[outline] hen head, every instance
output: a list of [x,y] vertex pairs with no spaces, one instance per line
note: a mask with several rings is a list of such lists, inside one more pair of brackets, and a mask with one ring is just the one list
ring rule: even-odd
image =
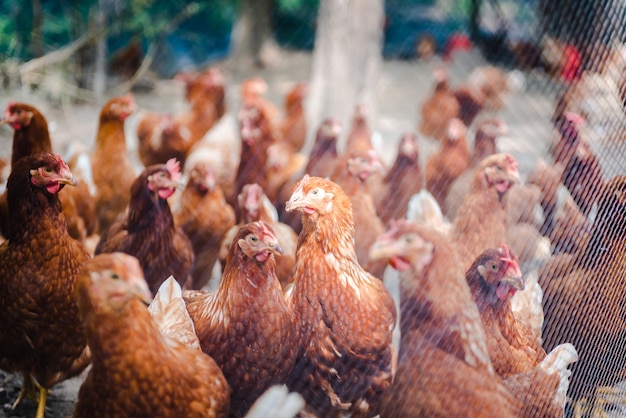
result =
[[514,185],[520,182],[517,162],[514,157],[509,154],[503,153],[498,153],[487,157],[482,160],[478,168],[476,176],[478,182],[481,188],[485,189],[489,189],[493,188],[497,191],[499,200],[501,201],[506,192]]
[[268,90],[268,85],[266,81],[260,77],[252,77],[243,81],[241,85],[241,91],[242,99],[244,102],[248,100],[254,100],[259,98],[266,94]]
[[272,228],[266,223],[262,221],[258,221],[246,224],[240,228],[235,240],[233,240],[233,246],[238,246],[246,257],[256,259],[257,262],[264,263],[273,254],[284,255],[284,251],[278,241]]
[[341,187],[335,182],[318,177],[305,175],[296,186],[293,193],[286,203],[286,211],[289,212],[296,210],[300,211],[304,217],[317,218],[338,211],[352,210],[349,199]]
[[340,122],[334,118],[327,118],[322,121],[319,127],[316,134],[316,142],[321,140],[336,141],[340,134],[342,130]]
[[240,208],[243,212],[243,217],[246,222],[251,222],[259,219],[263,205],[263,202],[265,194],[262,187],[256,183],[244,185],[241,192],[238,196],[238,203]]
[[372,175],[375,173],[384,173],[385,170],[379,157],[375,151],[371,149],[363,152],[355,152],[353,157],[348,158],[346,163],[348,172],[353,176],[364,182]]
[[216,185],[216,181],[215,172],[213,168],[208,165],[204,163],[197,163],[190,169],[189,174],[188,187],[192,187],[202,194],[205,194],[214,190]]
[[561,118],[557,122],[559,131],[563,139],[567,142],[571,144],[575,144],[578,142],[579,138],[580,129],[585,125],[585,120],[582,116],[574,112],[564,112]]
[[186,97],[188,102],[192,104],[196,104],[209,94],[218,92],[224,89],[225,82],[224,77],[220,70],[216,68],[211,68],[196,76],[186,80]]
[[434,244],[425,238],[420,232],[416,224],[403,219],[396,221],[392,221],[387,231],[378,237],[372,246],[369,255],[370,259],[389,259],[389,264],[395,269],[401,272],[410,270],[419,275],[421,275],[430,264],[434,258],[435,248]]
[[170,197],[175,191],[178,186],[181,177],[180,164],[176,159],[170,159],[164,164],[153,165],[145,169],[142,177],[145,177],[146,184],[148,189],[158,195],[160,199],[164,200]]
[[138,260],[134,257],[124,253],[115,252],[96,255],[83,265],[76,289],[78,304],[82,317],[95,308],[102,313],[114,313],[122,311],[129,303],[137,299],[148,305],[152,301],[152,296],[144,277],[143,271]]
[[50,194],[56,194],[66,185],[77,186],[77,181],[73,176],[66,162],[58,155],[45,153],[22,158],[17,162],[9,179],[11,182],[11,177],[18,176],[28,167],[30,177],[30,181],[34,186],[44,189]]
[[[525,284],[518,262],[517,257],[510,251],[506,245],[502,244],[499,248],[494,248],[486,250],[480,254],[469,269],[466,275],[469,285],[473,288],[471,281],[478,279],[481,292],[487,303],[492,304],[499,301],[503,302],[508,300],[513,297],[518,290],[524,290]],[[472,274],[477,275],[476,278],[471,278]]]
[[496,138],[499,136],[504,135],[508,132],[508,127],[504,120],[498,117],[483,120],[478,124],[477,129],[476,136],[484,135],[489,137]]
[[267,131],[267,118],[260,107],[251,103],[244,103],[239,112],[240,135],[243,142],[249,146],[252,146],[260,140]]
[[408,158],[412,161],[417,161],[419,156],[418,141],[417,137],[414,133],[408,132],[403,134],[400,140],[398,152],[399,155],[402,155]]
[[450,145],[457,143],[461,139],[466,137],[467,133],[467,128],[465,124],[461,120],[457,118],[452,118],[448,124],[447,131],[446,135],[444,139],[444,143]]
[[0,124],[8,124],[16,131],[29,126],[35,115],[39,115],[39,117],[43,118],[40,112],[32,106],[23,103],[9,102],[3,116],[3,118],[0,122]]
[[111,120],[115,120],[124,121],[133,113],[137,110],[137,106],[134,97],[131,93],[110,99],[103,107],[100,114],[100,121]]
[[298,103],[302,103],[302,102],[308,94],[309,89],[308,87],[308,83],[304,82],[299,82],[289,91],[285,98],[285,108],[288,108]]

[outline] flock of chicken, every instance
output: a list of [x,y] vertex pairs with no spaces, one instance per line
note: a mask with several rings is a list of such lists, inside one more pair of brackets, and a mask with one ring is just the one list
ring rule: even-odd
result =
[[[311,152],[302,155],[307,129],[304,109],[307,87],[301,82],[286,96],[284,113],[263,95],[267,85],[257,77],[243,82],[238,117],[241,142],[236,167],[228,163],[228,150],[202,141],[226,112],[224,77],[217,68],[185,76],[188,110],[176,115],[143,112],[136,131],[142,171],[137,177],[126,145],[125,120],[138,109],[131,94],[113,98],[101,110],[94,149],[62,159],[53,149],[45,117],[34,106],[10,102],[1,121],[14,128],[11,169],[0,205],[2,242],[0,257],[0,369],[23,376],[23,388],[13,407],[33,394],[38,403],[37,418],[43,417],[49,387],[89,369],[78,395],[73,417],[250,417],[257,401],[279,384],[298,394],[289,404],[290,412],[262,412],[262,416],[358,416],[563,417],[568,396],[575,402],[592,397],[597,387],[617,383],[626,367],[623,280],[626,269],[626,176],[604,180],[596,158],[580,133],[581,116],[563,109],[553,119],[559,139],[552,145],[550,161],[541,162],[522,184],[514,156],[498,152],[497,139],[507,128],[499,118],[480,118],[483,109],[501,107],[508,87],[505,73],[492,66],[476,70],[462,87],[451,87],[445,70],[436,70],[433,94],[422,106],[419,133],[441,147],[420,168],[418,132],[402,135],[393,166],[385,167],[372,145],[366,106],[357,105],[343,154],[336,150],[342,126],[331,117],[319,125]],[[397,279],[399,299],[387,289]]]

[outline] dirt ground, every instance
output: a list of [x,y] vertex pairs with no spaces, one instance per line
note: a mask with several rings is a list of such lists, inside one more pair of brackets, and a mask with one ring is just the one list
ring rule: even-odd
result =
[[[431,69],[440,62],[385,61],[378,85],[378,113],[371,121],[377,138],[376,145],[386,163],[390,164],[395,156],[397,142],[402,132],[415,130],[419,120],[418,109],[420,104],[431,91],[433,84]],[[500,151],[511,152],[518,160],[522,177],[532,169],[538,160],[546,156],[551,130],[550,118],[554,106],[555,84],[536,74],[525,74],[525,85],[522,90],[511,96],[506,108],[498,113],[509,126],[509,134],[499,141]],[[49,102],[41,98],[43,93],[14,89],[0,96],[0,108],[4,109],[9,100],[21,101],[37,105],[48,118],[55,151],[63,153],[69,144],[78,142],[90,147],[94,140],[100,107],[96,105],[72,105],[62,101]],[[260,75],[266,78],[270,87],[269,97],[280,106],[285,91],[295,82],[308,79],[311,57],[308,53],[289,53],[277,68],[262,70],[249,75]],[[181,85],[172,81],[160,81],[151,93],[135,93],[138,106],[151,110],[176,111],[184,107]],[[83,376],[62,383],[54,387],[48,399],[46,417],[62,417],[71,416],[73,405]],[[12,412],[7,407],[16,399],[20,385],[19,378],[0,373],[0,404],[5,405],[0,410],[0,418],[34,416],[36,404],[28,400]],[[470,53],[458,57],[449,68],[453,85],[463,80],[475,66],[483,63],[477,54]],[[608,174],[626,173],[623,162],[626,151],[622,148],[619,153],[607,152],[602,165]],[[7,126],[0,128],[0,156],[9,157],[12,132]],[[421,157],[423,161],[437,148],[435,142],[422,137],[420,145]],[[239,85],[235,79],[227,88],[229,104],[235,103]],[[229,134],[236,135],[232,105],[227,118]]]

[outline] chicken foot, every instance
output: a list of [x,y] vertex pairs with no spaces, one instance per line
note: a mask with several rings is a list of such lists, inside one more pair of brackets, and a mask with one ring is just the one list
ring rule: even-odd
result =
[[23,374],[23,384],[17,398],[11,407],[11,410],[16,409],[24,399],[29,399],[38,404],[35,418],[44,418],[45,412],[45,407],[48,393],[48,389],[41,386],[34,380],[30,374]]
[[40,387],[38,386],[30,375],[26,373],[23,376],[23,381],[22,386],[17,398],[11,406],[11,410],[15,410],[20,403],[25,399],[29,399],[36,403],[39,399],[37,391]]

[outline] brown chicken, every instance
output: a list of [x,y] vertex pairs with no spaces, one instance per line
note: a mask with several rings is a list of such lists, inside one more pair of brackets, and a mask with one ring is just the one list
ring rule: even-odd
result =
[[603,182],[602,172],[598,158],[589,145],[581,137],[580,131],[585,122],[583,117],[573,112],[565,112],[556,118],[555,125],[559,133],[559,139],[549,148],[556,164],[562,164],[563,170],[561,180],[570,192],[573,198],[583,213],[588,214],[595,204]]
[[355,106],[351,127],[346,140],[345,153],[349,152],[366,151],[374,148],[371,141],[372,137],[372,132],[368,121],[369,109],[367,105],[362,103]]
[[227,231],[234,226],[236,221],[234,208],[227,203],[222,189],[216,182],[214,170],[206,164],[199,162],[190,168],[186,187],[182,193],[178,210],[174,214],[175,222],[185,233],[189,238],[192,244],[195,256],[191,273],[192,281],[190,285],[191,289],[200,289],[209,283],[213,273],[213,269],[219,255],[220,243]]
[[221,118],[226,113],[225,92],[225,84],[223,76],[217,68],[211,68],[206,71],[186,81],[186,99],[191,106],[189,110],[178,114],[173,117],[167,114],[149,113],[144,113],[137,127],[137,136],[139,144],[138,152],[142,163],[146,166],[163,163],[172,158],[178,159],[183,167],[190,151]]
[[478,167],[470,190],[463,203],[459,209],[453,225],[452,239],[456,242],[463,269],[467,269],[484,249],[496,247],[506,240],[506,194],[514,184],[519,183],[519,174],[515,158],[509,154],[497,153],[484,159]]
[[460,262],[454,248],[443,235],[429,228],[404,220],[393,222],[390,229],[378,238],[372,248],[371,257],[389,260],[390,265],[400,273],[401,338],[397,370],[391,390],[386,394],[381,411],[381,417],[468,417],[522,416],[523,405],[509,391],[494,371],[490,361],[485,335],[478,310],[471,297]]
[[308,158],[304,154],[295,151],[291,145],[283,141],[278,141],[269,146],[267,150],[267,166],[266,170],[268,187],[269,190],[275,190],[276,199],[278,199],[283,187],[289,180],[297,175],[301,176],[302,171],[308,162]]
[[299,234],[302,225],[300,213],[295,212],[285,212],[284,206],[294,189],[297,183],[305,173],[313,176],[326,177],[332,173],[338,156],[337,147],[337,142],[338,138],[341,133],[341,125],[336,119],[330,118],[326,118],[320,125],[316,133],[315,141],[312,149],[309,154],[309,158],[303,172],[293,177],[282,186],[278,195],[275,205],[277,206],[280,220],[289,225]]
[[298,353],[296,362],[287,384],[289,388],[302,394],[307,403],[307,409],[318,416],[331,417],[350,411],[355,416],[374,416],[379,407],[382,395],[391,386],[393,349],[391,345],[393,328],[396,322],[396,312],[393,300],[381,281],[365,271],[358,263],[354,247],[354,224],[350,200],[339,185],[329,180],[305,175],[286,204],[287,211],[299,210],[303,217],[303,228],[299,238],[294,284],[286,299],[294,312]]
[[439,150],[434,154],[429,157],[426,163],[425,175],[426,187],[435,198],[441,207],[444,206],[446,197],[452,184],[469,166],[471,155],[469,148],[467,137],[467,127],[457,118],[451,120],[448,126],[446,135],[442,140]]
[[232,194],[228,199],[229,203],[234,206],[238,218],[241,216],[236,205],[238,196],[245,184],[258,183],[272,200],[275,192],[271,193],[268,190],[268,183],[266,174],[268,157],[267,152],[269,146],[273,144],[275,140],[269,118],[261,106],[254,104],[244,104],[239,112],[240,132],[242,143],[240,160],[235,177],[235,186]]
[[137,259],[124,253],[100,254],[84,265],[77,287],[77,300],[88,343],[92,353],[92,367],[80,388],[73,418],[136,417],[227,417],[229,409],[229,389],[225,378],[215,361],[200,351],[163,336],[153,321],[145,305],[151,301],[152,297]]
[[[7,106],[0,124],[9,124],[14,130],[10,165],[14,166],[17,160],[28,155],[44,152],[52,152],[52,146],[48,129],[48,125],[44,116],[33,106],[23,103],[10,102]],[[0,233],[6,237],[8,226],[8,207],[5,192],[0,198]]]
[[447,133],[449,121],[459,116],[459,104],[449,84],[447,69],[440,67],[433,70],[433,76],[435,80],[435,87],[432,95],[425,100],[420,109],[421,118],[418,129],[421,134],[425,136],[440,140],[444,139]]
[[[37,109],[32,106],[21,103],[9,103],[1,123],[9,123],[15,130],[13,140],[13,147],[11,159],[13,164],[22,157],[42,152],[52,152],[51,139],[49,133],[47,120]],[[79,181],[78,185],[67,190],[59,196],[70,236],[85,244],[87,237],[92,235],[95,231],[96,226],[95,209],[95,201],[85,181]],[[0,197],[0,225],[5,228],[4,224],[7,218],[6,211],[6,194]],[[81,180],[74,170],[73,164],[71,160],[68,164],[75,174],[76,180]]]
[[262,110],[269,123],[273,136],[279,135],[281,120],[281,113],[279,108],[273,103],[265,97],[269,87],[266,81],[261,77],[251,77],[241,82],[241,103],[242,107],[249,106],[255,106]]
[[541,340],[515,318],[511,306],[511,299],[516,292],[524,289],[524,282],[516,257],[505,245],[500,247],[488,249],[482,252],[466,273],[466,279],[479,310],[487,338],[487,343],[491,359],[497,374],[503,378],[513,393],[526,403],[534,405],[537,409],[542,411],[541,416],[563,417],[569,374],[567,365],[577,360],[577,352],[571,344],[561,345],[552,355],[560,358],[556,363],[563,362],[554,370],[549,370],[540,363],[546,358],[546,353],[541,344]]
[[292,315],[285,302],[281,286],[275,274],[275,255],[283,252],[270,226],[261,221],[242,225],[232,243],[219,287],[215,293],[199,292],[187,292],[183,294],[203,351],[213,357],[220,366],[232,390],[230,417],[242,417],[258,397],[272,385],[284,383],[293,366],[298,347],[294,344],[295,332]]
[[89,256],[80,243],[69,236],[58,197],[65,185],[75,185],[76,181],[65,162],[57,154],[41,153],[21,158],[15,163],[7,184],[10,227],[5,240],[0,247],[0,368],[9,372],[21,372],[24,376],[24,384],[15,407],[32,388],[33,379],[40,387],[36,417],[43,418],[48,389],[55,384],[80,373],[88,364],[89,356],[74,297],[74,289],[81,265],[88,260]]
[[417,193],[422,189],[424,181],[419,159],[418,139],[416,135],[412,133],[404,133],[400,140],[396,158],[393,164],[382,179],[383,190],[371,190],[376,203],[376,211],[383,224],[387,224],[392,219],[401,219],[406,217],[409,202],[412,196]]
[[244,186],[238,198],[238,203],[242,216],[238,224],[230,228],[226,233],[220,245],[220,262],[224,265],[233,240],[237,234],[240,227],[245,224],[257,221],[262,221],[270,225],[276,236],[280,245],[283,250],[282,254],[276,257],[276,275],[284,289],[292,281],[295,270],[295,261],[298,236],[290,226],[277,220],[277,214],[275,209],[261,187],[257,183],[252,183]]
[[132,94],[116,97],[108,101],[103,107],[100,113],[97,134],[94,149],[91,155],[91,163],[94,183],[97,189],[95,198],[96,202],[99,234],[106,231],[126,209],[129,202],[130,188],[135,178],[135,173],[127,150],[124,126],[124,122],[137,108]]
[[467,169],[452,182],[445,200],[442,210],[450,220],[454,220],[457,211],[469,189],[473,180],[476,168],[483,159],[498,152],[496,141],[499,137],[507,132],[507,125],[501,118],[488,118],[477,123],[473,146],[472,154]]
[[358,261],[370,274],[382,279],[386,265],[386,261],[369,261],[369,249],[376,239],[385,229],[382,220],[378,217],[374,200],[369,188],[368,181],[371,176],[384,170],[374,150],[362,150],[345,153],[337,162],[334,173],[329,177],[340,186],[348,197],[352,205],[353,219],[355,230],[355,242],[354,246]]
[[503,108],[506,94],[517,88],[514,78],[510,78],[502,69],[494,66],[487,65],[479,67],[473,70],[466,81],[459,87],[454,90],[454,94],[459,104],[459,112],[457,117],[467,126],[471,126],[476,117],[483,109],[498,110]]
[[623,348],[626,343],[626,324],[624,313],[626,302],[623,286],[623,273],[626,267],[626,176],[619,176],[605,183],[598,205],[598,210],[589,242],[579,255],[565,255],[569,264],[551,263],[552,269],[544,269],[538,279],[544,290],[544,301],[545,318],[543,335],[545,349],[549,350],[562,341],[568,341],[575,345],[580,355],[579,361],[574,365],[570,393],[574,400],[593,395],[596,386],[611,385],[623,379],[623,372],[626,365]]
[[194,260],[193,247],[187,235],[176,225],[167,199],[174,193],[181,177],[179,163],[173,159],[166,163],[147,167],[131,186],[128,214],[102,233],[100,241],[96,247],[95,254],[117,252],[123,252],[137,257],[144,271],[144,277],[154,295],[160,286],[171,274],[184,287],[189,277]]
[[304,101],[308,93],[308,84],[304,82],[300,82],[295,85],[288,93],[285,98],[285,115],[280,127],[281,141],[289,144],[294,151],[300,151],[303,147],[306,141],[307,135],[307,128],[306,117],[304,109]]

